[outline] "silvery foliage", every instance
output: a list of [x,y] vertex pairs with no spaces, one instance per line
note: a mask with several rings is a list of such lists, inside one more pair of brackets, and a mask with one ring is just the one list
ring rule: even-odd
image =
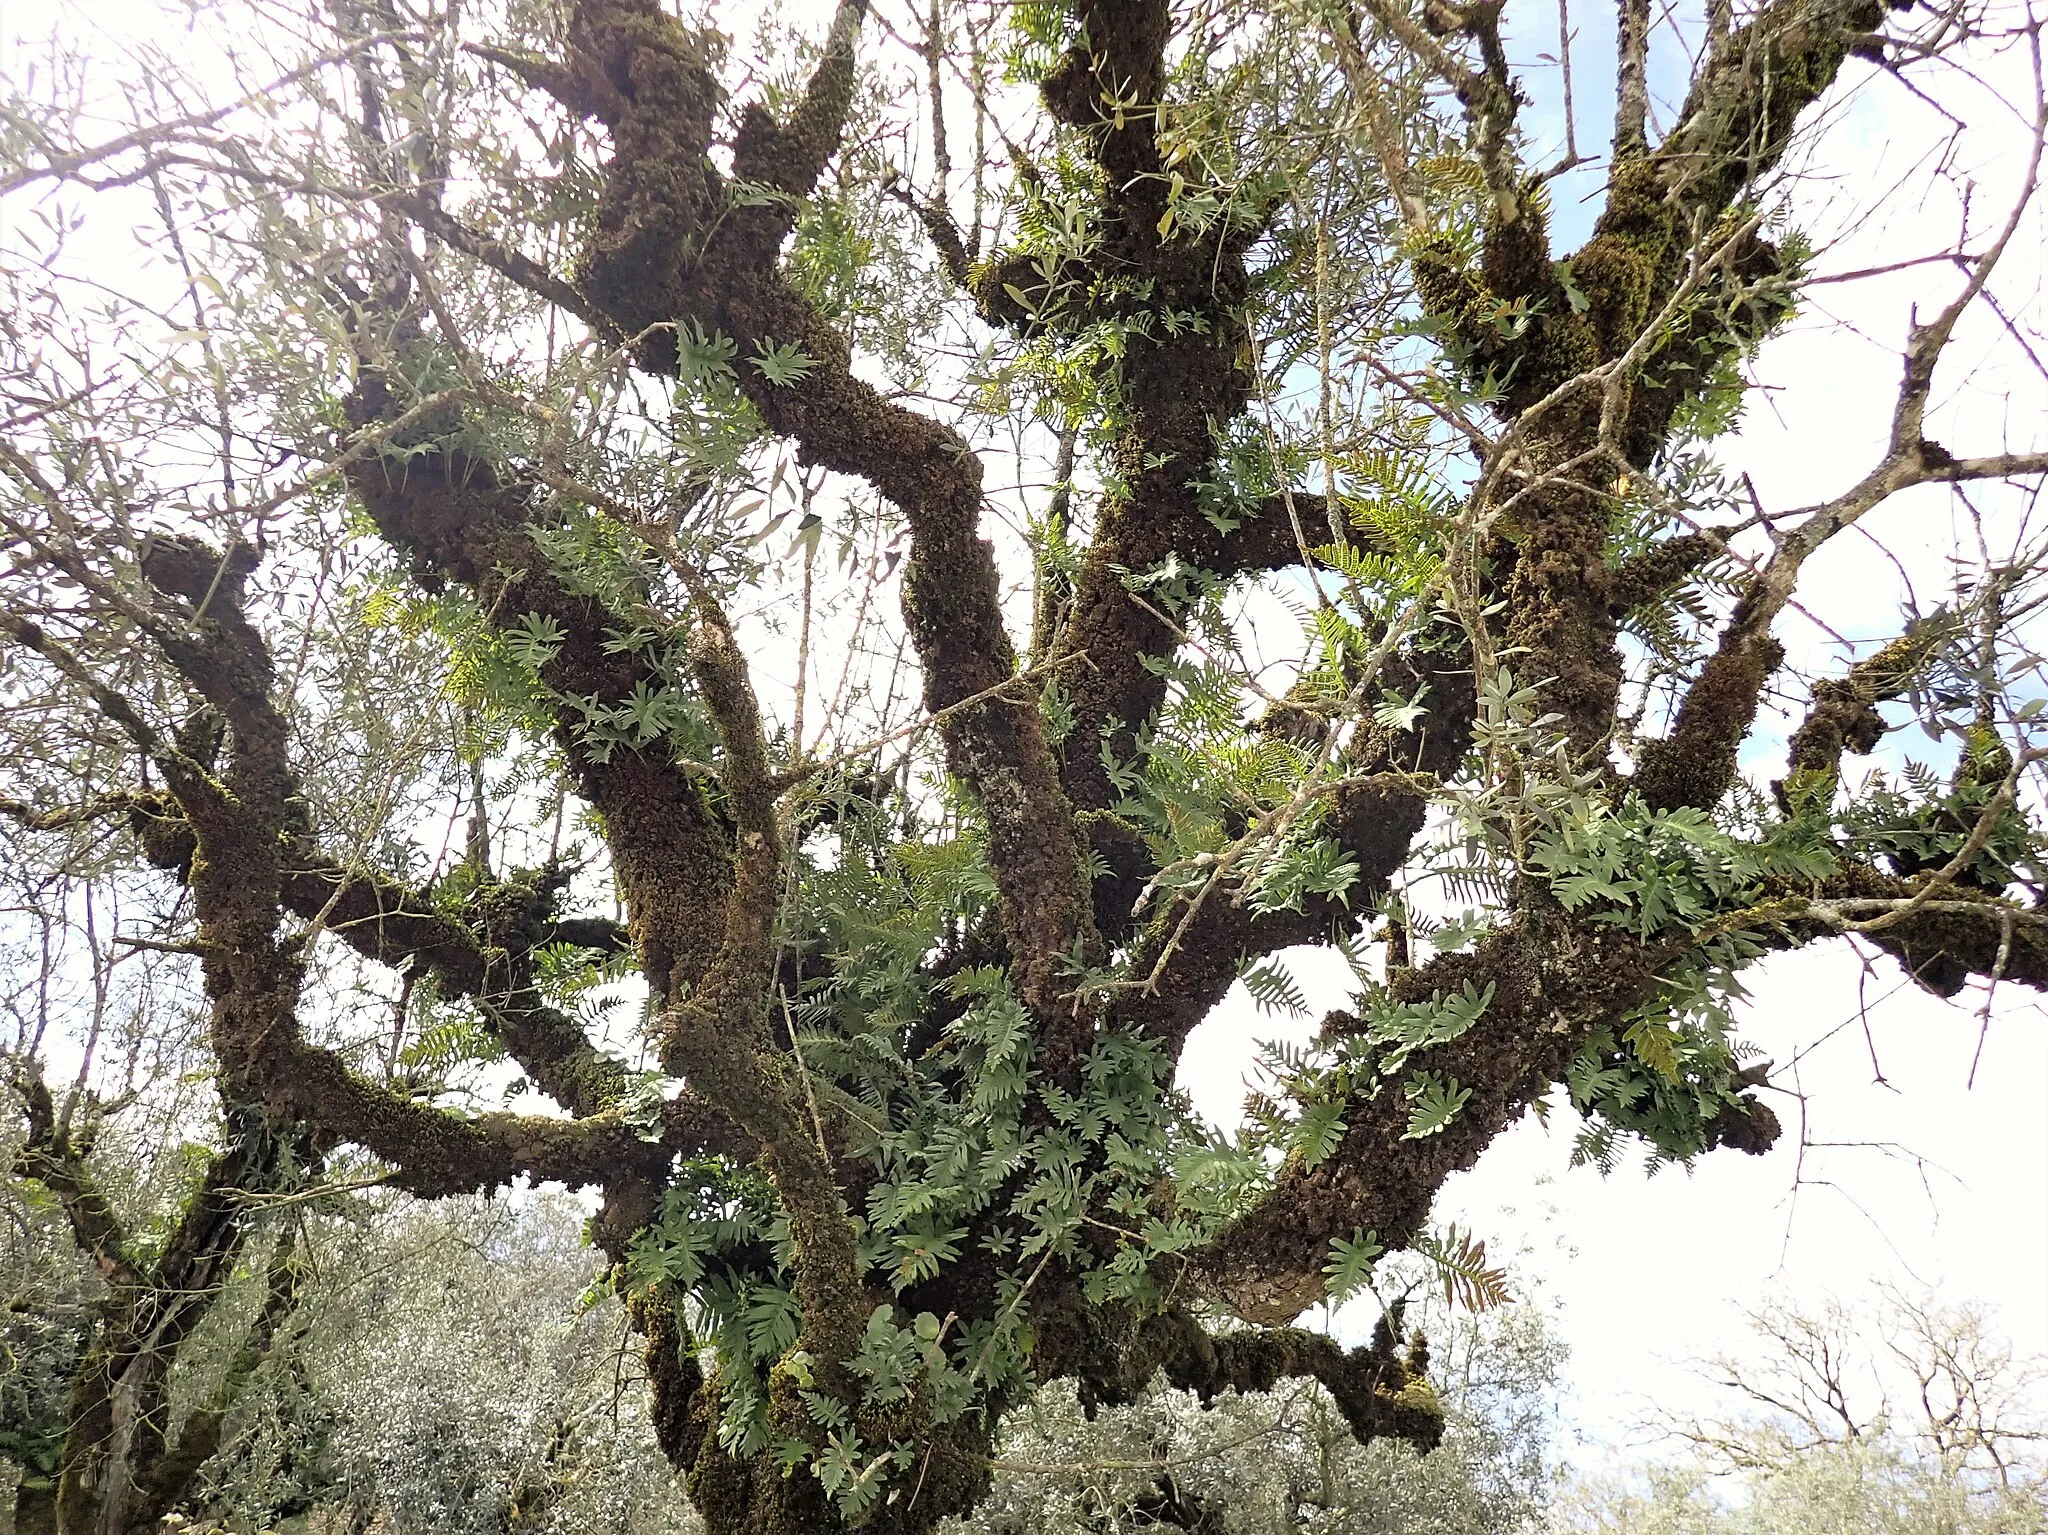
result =
[[1312,1381],[1292,1381],[1263,1396],[1222,1395],[1206,1406],[1189,1393],[1159,1387],[1131,1407],[1101,1407],[1089,1423],[1070,1381],[1046,1390],[1007,1422],[994,1491],[972,1518],[952,1524],[953,1535],[1038,1535],[1052,1531],[1122,1532],[1180,1521],[1209,1535],[1507,1535],[1537,1527],[1554,1481],[1550,1400],[1565,1356],[1541,1305],[1525,1301],[1478,1316],[1444,1316],[1438,1304],[1416,1301],[1407,1319],[1422,1324],[1436,1347],[1432,1377],[1443,1382],[1448,1426],[1444,1445],[1426,1457],[1393,1440],[1359,1446],[1328,1396]]
[[35,1221],[32,1212],[7,1210],[7,1239],[0,1242],[0,1464],[14,1469],[0,1481],[0,1504],[12,1506],[14,1482],[24,1476],[46,1484],[55,1474],[71,1374],[86,1345],[92,1280],[74,1253],[50,1239],[49,1221]]
[[[616,1300],[587,1298],[596,1262],[579,1237],[583,1209],[567,1197],[525,1195],[381,1209],[333,1238],[300,1346],[311,1409],[270,1406],[267,1435],[316,1443],[250,1445],[245,1466],[217,1466],[215,1515],[232,1529],[247,1523],[263,1503],[280,1512],[311,1505],[387,1520],[393,1535],[492,1535],[602,1530],[643,1535],[697,1529],[647,1424],[638,1348]],[[262,1489],[295,1473],[310,1486]]]

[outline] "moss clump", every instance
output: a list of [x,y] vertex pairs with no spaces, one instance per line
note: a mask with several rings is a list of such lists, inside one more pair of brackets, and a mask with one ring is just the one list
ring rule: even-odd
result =
[[1652,809],[1712,808],[1728,790],[1735,773],[1737,752],[1755,717],[1762,689],[1784,660],[1783,646],[1767,635],[1726,644],[1709,660],[1687,695],[1668,739],[1643,743],[1633,781],[1634,789]]
[[618,104],[609,123],[614,148],[576,273],[578,282],[602,308],[632,334],[683,315],[683,275],[726,200],[709,152],[720,92],[711,68],[710,40],[679,25],[652,0],[580,0],[572,20],[572,33],[581,49],[598,65]]
[[1593,238],[1570,260],[1573,276],[1589,303],[1587,313],[1604,360],[1619,355],[1637,340],[1661,291],[1668,286],[1677,269],[1674,210],[1666,203],[1664,186],[1654,161],[1634,160],[1616,166],[1609,179],[1607,204]]

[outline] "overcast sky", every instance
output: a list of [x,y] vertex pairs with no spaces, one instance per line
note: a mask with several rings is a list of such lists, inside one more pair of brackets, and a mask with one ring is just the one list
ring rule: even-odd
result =
[[[1806,1097],[1772,1096],[1788,1134],[1761,1160],[1727,1151],[1648,1179],[1635,1161],[1612,1177],[1567,1166],[1576,1122],[1569,1111],[1516,1128],[1446,1190],[1438,1215],[1472,1224],[1504,1254],[1526,1245],[1525,1271],[1557,1306],[1573,1353],[1570,1414],[1596,1437],[1622,1432],[1641,1399],[1710,1407],[1704,1388],[1677,1361],[1741,1344],[1737,1307],[1766,1296],[1860,1298],[1874,1278],[1988,1303],[2021,1347],[2048,1353],[2048,1021],[2030,995],[2008,989],[1983,1021],[1976,993],[1948,1005],[1905,985],[1887,960],[1865,968],[1845,945],[1774,960],[1754,972],[1746,1030]],[[1911,304],[1939,304],[1957,279],[1942,268],[1925,268],[1880,282],[1819,290],[1791,331],[1768,345],[1757,375],[1770,389],[1726,454],[1774,511],[1819,499],[1859,477],[1879,442]],[[1958,197],[1913,167],[1937,124],[1931,108],[1853,65],[1853,88],[1838,89],[1799,190],[1798,223],[1830,243],[1820,269],[1838,272],[1942,248],[1956,229]],[[1949,406],[1935,430],[1958,453],[2040,446],[2048,410],[2040,385],[1992,330],[1966,334],[1942,379]],[[1901,575],[1870,539],[1848,538],[1810,566],[1813,605],[1836,631],[1859,640],[1898,632]],[[1292,1032],[1257,1016],[1239,991],[1194,1037],[1182,1079],[1212,1118],[1235,1120],[1250,1038]],[[1956,153],[1979,183],[1976,229],[2017,172],[2024,137],[1987,96],[1950,75],[1930,89],[1971,124]],[[1952,528],[1946,497],[1928,494],[1877,513],[1870,526],[1938,601]],[[1611,104],[1597,97],[1608,7],[1581,17],[1580,147],[1598,147]],[[2039,314],[2040,221],[2022,236],[2002,290]],[[1558,185],[1559,249],[1577,242],[1595,210],[1578,199],[1599,182],[1593,172]],[[1311,1017],[1345,1001],[1340,965],[1326,955],[1296,966],[1311,992]],[[113,34],[157,13],[141,0],[92,0],[90,19]],[[1827,635],[1789,615],[1779,632],[1804,664],[1827,656]],[[1547,77],[1536,75],[1531,136],[1563,137]],[[52,6],[14,0],[3,24],[11,34],[44,31]],[[1782,736],[1759,741],[1756,776],[1772,777]],[[1527,60],[1556,42],[1539,27],[1517,45]],[[1987,501],[2016,516],[2018,497]]]
[[[2048,1017],[2032,993],[2005,987],[1983,1020],[1981,989],[1946,1003],[1908,984],[1888,959],[1864,962],[1843,943],[1775,958],[1745,974],[1754,998],[1741,1015],[1744,1034],[1784,1068],[1774,1078],[1803,1095],[1767,1094],[1787,1133],[1765,1158],[1726,1151],[1647,1177],[1639,1155],[1612,1177],[1568,1165],[1578,1120],[1566,1107],[1545,1127],[1529,1117],[1445,1188],[1436,1217],[1472,1225],[1504,1255],[1526,1246],[1523,1266],[1557,1308],[1572,1354],[1566,1411],[1602,1455],[1654,1401],[1666,1410],[1707,1412],[1724,1403],[1685,1360],[1745,1347],[1741,1308],[1767,1298],[1869,1304],[1876,1281],[1986,1305],[2021,1349],[2048,1355]],[[2023,53],[1999,59],[1979,59],[1979,83],[1948,71],[1915,78],[1938,107],[1853,60],[1817,116],[1826,124],[1797,162],[1792,222],[1821,248],[1818,273],[1846,273],[1952,247],[1970,186],[1972,249],[1983,248],[2025,166],[2027,128],[2001,101],[2027,101]],[[1855,482],[1879,456],[1912,309],[1939,309],[1961,282],[1953,268],[1926,266],[1881,279],[1813,288],[1792,327],[1766,345],[1752,378],[1762,386],[1722,459],[1750,477],[1773,513],[1817,502]],[[1833,633],[1858,641],[1896,636],[1909,574],[1923,610],[1941,601],[1960,529],[1945,491],[1900,496],[1809,564],[1802,596]],[[2039,373],[1991,314],[1964,328],[1939,376],[1932,434],[1959,453],[2038,449],[2048,438],[2048,396]],[[1310,1034],[1259,1018],[1240,988],[1193,1039],[1182,1077],[1212,1117],[1233,1118],[1247,1035]],[[1613,110],[1599,64],[1611,58],[1612,7],[1575,8],[1579,148],[1599,151]],[[1998,279],[2007,312],[2039,334],[2044,220],[2038,202]],[[1558,183],[1553,205],[1558,254],[1575,247],[1597,214],[1598,166]],[[1555,70],[1531,69],[1534,104],[1523,120],[1543,164],[1564,142]],[[1777,627],[1796,665],[1840,671],[1843,652],[1819,626],[1789,612]],[[1311,1017],[1347,1002],[1341,961],[1302,953],[1295,973],[1311,986]],[[1787,720],[1765,721],[1747,761],[1757,782],[1781,774]],[[1526,4],[1517,60],[1556,50],[1556,12]],[[2008,536],[2026,508],[2021,495],[1995,488],[1976,498]],[[1946,754],[1912,730],[1888,739],[1879,763]],[[1676,43],[1663,33],[1664,123],[1673,117]]]

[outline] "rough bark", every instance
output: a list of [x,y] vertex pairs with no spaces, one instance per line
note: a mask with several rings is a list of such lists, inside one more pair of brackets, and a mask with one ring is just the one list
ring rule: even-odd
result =
[[[840,5],[811,78],[779,111],[747,103],[728,146],[710,41],[653,0],[576,0],[559,60],[484,51],[604,133],[593,206],[562,273],[473,232],[422,186],[387,189],[383,209],[581,319],[646,373],[683,383],[683,334],[729,338],[736,388],[804,464],[863,480],[899,511],[910,536],[902,615],[950,774],[972,796],[998,898],[922,959],[925,1010],[892,1042],[920,1062],[945,1045],[975,970],[1000,968],[1030,1020],[1043,1130],[1084,1085],[1108,1031],[1130,1033],[1172,1060],[1253,956],[1358,930],[1396,884],[1483,724],[1476,669],[1505,654],[1595,794],[1669,811],[1718,805],[1783,653],[1771,632],[1805,553],[1892,490],[1964,471],[1918,430],[1937,340],[1916,343],[1887,463],[1745,588],[1670,723],[1626,775],[1609,760],[1625,671],[1620,625],[1726,548],[1703,531],[1612,561],[1628,479],[1652,469],[1688,399],[1784,314],[1793,273],[1746,201],[1853,48],[1883,21],[1882,0],[1774,0],[1710,52],[1670,132],[1649,141],[1645,6],[1622,0],[1621,93],[1605,208],[1581,250],[1555,261],[1540,186],[1514,166],[1516,91],[1494,5],[1366,6],[1376,26],[1463,105],[1486,219],[1475,251],[1435,231],[1413,169],[1390,161],[1418,302],[1460,369],[1499,384],[1464,520],[1458,599],[1483,616],[1460,641],[1395,630],[1348,702],[1292,696],[1247,730],[1322,748],[1316,823],[1357,867],[1346,895],[1260,912],[1243,867],[1142,906],[1158,865],[1102,759],[1139,760],[1183,635],[1131,581],[1171,558],[1220,582],[1311,562],[1339,507],[1302,490],[1220,519],[1200,488],[1262,381],[1245,313],[1264,215],[1191,230],[1170,216],[1171,6],[1079,0],[1077,38],[1040,85],[1044,110],[1098,176],[1084,259],[1001,249],[977,261],[940,207],[914,204],[984,322],[1022,338],[1169,310],[1200,323],[1134,329],[1104,377],[1107,489],[1075,581],[1034,616],[1034,677],[1020,676],[981,519],[983,467],[958,433],[857,378],[851,345],[782,268],[782,250],[845,134],[864,4]],[[812,1080],[777,995],[834,976],[830,949],[782,927],[792,857],[806,830],[781,797],[814,764],[774,762],[744,655],[709,583],[677,554],[681,612],[657,612],[652,586],[598,599],[549,560],[546,532],[586,510],[552,465],[488,463],[458,444],[489,394],[420,419],[407,365],[456,340],[430,294],[402,270],[383,293],[342,303],[358,346],[347,490],[426,588],[458,587],[501,629],[538,617],[563,637],[538,674],[577,793],[599,813],[626,923],[560,917],[561,871],[479,877],[463,904],[328,857],[306,824],[272,657],[242,598],[254,551],[158,538],[143,561],[150,642],[226,731],[217,766],[157,737],[118,695],[93,694],[162,781],[68,813],[0,801],[0,810],[43,830],[123,816],[148,859],[189,887],[214,1047],[229,1100],[322,1148],[359,1143],[421,1196],[549,1178],[605,1192],[597,1239],[617,1263],[655,1226],[678,1153],[764,1174],[787,1232],[799,1341],[766,1375],[767,1419],[784,1444],[823,1448],[823,1425],[916,1453],[863,1527],[919,1535],[982,1496],[999,1415],[1029,1383],[1011,1382],[950,1423],[917,1390],[884,1402],[857,1379],[864,1329],[879,1306],[969,1329],[1029,1315],[1038,1377],[1077,1377],[1087,1401],[1127,1401],[1159,1377],[1206,1395],[1316,1378],[1358,1434],[1435,1444],[1443,1418],[1397,1320],[1354,1351],[1288,1324],[1321,1298],[1332,1241],[1369,1230],[1391,1248],[1416,1239],[1439,1187],[1563,1076],[1574,1056],[1727,933],[1779,948],[1858,931],[1943,993],[1976,975],[2048,987],[2048,923],[1950,871],[1841,860],[1827,878],[1777,884],[1698,929],[1646,937],[1561,901],[1525,866],[1487,937],[1416,966],[1393,921],[1385,1000],[1400,1006],[1483,989],[1479,1021],[1414,1058],[1471,1093],[1447,1125],[1417,1135],[1397,1080],[1352,1089],[1330,1154],[1287,1157],[1260,1203],[1174,1260],[1157,1304],[1091,1298],[1089,1266],[1118,1250],[1128,1211],[1093,1210],[1083,1248],[1016,1266],[1000,1200],[964,1218],[959,1262],[900,1290],[860,1252],[875,1175],[848,1094]],[[470,1004],[564,1117],[446,1114],[371,1081],[307,1037],[299,1019],[306,928]],[[673,1286],[635,1294],[659,1441],[716,1534],[790,1535],[844,1524],[821,1478],[720,1441],[725,1388]],[[554,941],[636,956],[655,996],[651,1037],[664,1072],[688,1083],[651,1136],[622,1112],[632,1074],[540,994],[535,954]],[[1817,689],[1779,792],[1786,806],[1833,790],[1843,752],[1868,750],[1935,639],[1917,632]],[[664,745],[592,749],[581,715],[675,681],[615,633],[649,619],[687,642],[687,688],[715,726],[714,764],[679,763]],[[219,1419],[195,1418],[189,1445],[166,1446],[146,1405],[162,1379],[102,1348],[87,1358],[76,1421],[175,1480]],[[148,1294],[106,1204],[77,1182],[66,1209],[118,1293]],[[1766,1150],[1777,1124],[1736,1078],[1702,1145]],[[1075,723],[1057,749],[1048,738],[1036,668],[1056,672]],[[1381,687],[1428,703],[1399,729],[1373,716]],[[811,366],[779,383],[753,360],[795,346]],[[61,669],[61,647],[22,619],[8,634]],[[32,1173],[63,1193],[74,1168],[53,1148]],[[1332,1014],[1326,1043],[1365,1035],[1362,1019]],[[146,1469],[118,1497],[161,1506]],[[1113,1156],[1104,1131],[1082,1159],[1094,1170]]]

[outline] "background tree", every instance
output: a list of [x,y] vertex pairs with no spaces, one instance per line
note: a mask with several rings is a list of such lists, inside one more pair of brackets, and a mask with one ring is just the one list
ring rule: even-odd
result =
[[1997,1532],[2021,1535],[2048,1529],[2048,1460],[2043,1459],[2038,1363],[2016,1358],[1977,1311],[1888,1294],[1859,1316],[1835,1305],[1814,1312],[1773,1305],[1752,1315],[1761,1355],[1753,1364],[1719,1361],[1710,1369],[1741,1405],[1736,1417],[1662,1428],[1691,1451],[1655,1472],[1647,1489],[1616,1478],[1583,1482],[1562,1499],[1553,1526],[1560,1531],[1698,1532],[1702,1535],[1802,1535],[1808,1531]]
[[[304,1147],[272,1133],[263,1111],[245,1104],[209,1121],[176,1064],[186,1030],[150,1021],[150,1009],[174,1005],[175,988],[160,989],[140,940],[117,940],[119,901],[96,907],[88,874],[61,852],[38,859],[15,912],[30,941],[8,946],[9,982],[0,1003],[22,1073],[12,1082],[23,1113],[0,1137],[9,1170],[5,1351],[0,1357],[0,1451],[21,1471],[12,1492],[16,1529],[54,1531],[61,1503],[75,1529],[147,1528],[185,1500],[200,1469],[220,1449],[222,1428],[292,1308],[302,1270],[294,1231],[262,1216],[266,1200],[288,1197],[306,1172]],[[239,1273],[263,1296],[200,1361],[179,1359]],[[80,1070],[72,1081],[52,1087],[38,1067],[36,1049],[59,1040],[74,1007],[89,1019]]]
[[960,1528],[997,1535],[1051,1529],[1121,1531],[1163,1526],[1210,1532],[1321,1532],[1325,1535],[1502,1535],[1535,1527],[1552,1500],[1557,1471],[1553,1455],[1554,1393],[1563,1356],[1543,1309],[1527,1302],[1474,1315],[1425,1306],[1421,1320],[1432,1339],[1431,1374],[1441,1385],[1447,1427],[1441,1445],[1423,1456],[1411,1445],[1382,1438],[1361,1446],[1328,1394],[1313,1382],[1285,1383],[1270,1394],[1221,1396],[1206,1404],[1188,1393],[1160,1388],[1125,1407],[1102,1407],[1090,1422],[1070,1387],[1045,1390],[1008,1419],[990,1494]]
[[198,1522],[233,1529],[269,1529],[306,1514],[301,1527],[518,1535],[609,1528],[641,1535],[699,1529],[647,1422],[644,1382],[622,1304],[592,1291],[593,1265],[582,1236],[583,1214],[567,1197],[488,1201],[466,1198],[409,1206],[397,1196],[363,1192],[310,1224],[316,1278],[303,1290],[290,1370],[275,1372],[238,1418],[232,1448],[210,1467],[190,1506]]
[[[97,1106],[86,1102],[61,1119],[49,1089],[35,1076],[27,1081],[28,1130],[14,1168],[56,1196],[77,1247],[89,1254],[105,1285],[83,1318],[66,1318],[68,1296],[16,1294],[18,1340],[30,1355],[14,1384],[24,1416],[10,1429],[10,1449],[25,1471],[16,1493],[16,1529],[55,1529],[61,1508],[68,1528],[148,1529],[185,1498],[197,1473],[220,1449],[222,1425],[292,1308],[300,1271],[291,1233],[276,1243],[267,1266],[265,1296],[204,1401],[183,1414],[173,1434],[170,1376],[182,1345],[211,1309],[248,1246],[257,1198],[289,1180],[289,1165],[259,1113],[226,1124],[220,1153],[204,1157],[194,1182],[151,1232],[129,1230],[88,1163]],[[36,1378],[66,1383],[60,1403]]]
[[[220,1099],[334,1169],[366,1156],[394,1188],[428,1199],[547,1181],[599,1191],[591,1232],[643,1338],[655,1434],[714,1531],[928,1527],[985,1496],[1001,1417],[1051,1380],[1113,1405],[1164,1379],[1201,1397],[1314,1379],[1357,1437],[1437,1443],[1444,1410],[1397,1315],[1356,1349],[1294,1321],[1409,1247],[1464,1286],[1489,1284],[1482,1247],[1425,1223],[1438,1186],[1555,1085],[1589,1118],[1588,1155],[1635,1135],[1672,1159],[1776,1138],[1730,1015],[1741,969],[1774,950],[1855,934],[1935,991],[2048,979],[2036,829],[2035,534],[1994,506],[1941,608],[1808,686],[1773,636],[1817,550],[1908,489],[2038,481],[2048,454],[1931,433],[1937,367],[1994,284],[2030,213],[2047,114],[2033,17],[1960,7],[1895,17],[1878,0],[1779,0],[1674,19],[1687,78],[1666,115],[1647,6],[1623,4],[1601,212],[1576,252],[1553,249],[1548,171],[1533,168],[1503,6],[953,5],[869,22],[860,0],[743,46],[650,0],[449,9],[368,3],[248,11],[201,80],[154,60],[103,137],[73,52],[9,104],[3,190],[39,213],[12,234],[1,516],[14,818],[87,837],[155,942],[196,960]],[[1790,511],[1751,505],[1702,447],[1740,408],[1743,362],[1787,315],[1816,255],[1776,219],[1801,123],[1860,57],[1899,75],[2019,59],[2026,165],[1997,215],[1970,206],[1940,291],[1911,326],[1885,450],[1834,500]],[[1307,1050],[1274,1052],[1245,1133],[1219,1137],[1172,1085],[1187,1038],[1238,978],[1271,1005],[1299,1001],[1278,950],[1340,945],[1360,988]],[[1910,716],[1947,744],[1953,767],[1850,784],[1841,763]],[[1300,611],[1303,649],[1274,677],[1233,604],[1261,580]],[[1767,695],[1811,695],[1767,790],[1737,771]],[[74,235],[94,217],[144,224],[154,267],[112,282]]]

